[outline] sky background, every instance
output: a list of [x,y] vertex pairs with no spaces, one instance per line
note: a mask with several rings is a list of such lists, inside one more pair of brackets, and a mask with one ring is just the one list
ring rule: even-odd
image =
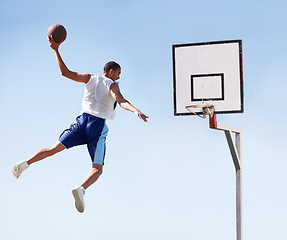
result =
[[[286,149],[286,52],[287,23],[286,16],[287,2],[282,0],[264,1],[216,1],[170,0],[118,1],[72,1],[0,0],[0,74],[1,125],[0,150],[0,240],[129,240],[188,239],[207,240],[215,239],[226,240],[235,239],[235,171],[226,140],[223,132],[209,129],[207,119],[203,120],[195,116],[173,116],[173,93],[172,44],[243,39],[243,58],[245,109],[243,114],[219,115],[217,121],[242,128],[243,196],[243,239],[254,240],[286,239],[287,202]],[[109,131],[104,172],[98,182],[88,189],[85,196],[86,210],[82,215],[75,210],[71,189],[81,183],[91,168],[91,162],[85,146],[71,149],[31,166],[16,181],[11,171],[15,163],[27,159],[40,149],[52,145],[64,129],[74,122],[80,111],[84,85],[67,79],[61,76],[46,37],[47,28],[54,23],[64,24],[68,33],[67,38],[60,48],[60,52],[67,66],[72,70],[85,73],[102,73],[103,66],[107,61],[114,60],[120,63],[122,68],[120,87],[124,96],[150,118],[148,124],[141,121],[132,114],[117,107],[116,120],[108,121]]]

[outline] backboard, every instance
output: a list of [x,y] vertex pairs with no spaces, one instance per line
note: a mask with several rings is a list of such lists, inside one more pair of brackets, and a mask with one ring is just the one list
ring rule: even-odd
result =
[[[222,41],[198,43],[182,44],[173,45],[173,67],[174,89],[174,115],[191,115],[192,113],[186,109],[187,106],[203,104],[214,105],[215,114],[230,113],[242,113],[244,109],[243,68],[242,57],[242,40],[232,40],[230,41]],[[200,109],[197,113],[201,114]]]

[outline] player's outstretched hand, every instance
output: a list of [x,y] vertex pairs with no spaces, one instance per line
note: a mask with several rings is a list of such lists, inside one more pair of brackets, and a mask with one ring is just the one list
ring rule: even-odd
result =
[[138,117],[145,122],[147,122],[147,118],[150,118],[138,110],[134,113],[138,116],[136,117]]
[[60,45],[63,41],[62,41],[58,43],[55,42],[52,36],[52,34],[49,38],[48,36],[48,40],[50,44],[50,46],[53,50],[57,51]]

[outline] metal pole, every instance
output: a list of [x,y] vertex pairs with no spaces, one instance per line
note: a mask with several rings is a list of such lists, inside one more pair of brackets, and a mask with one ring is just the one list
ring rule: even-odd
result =
[[[236,170],[236,214],[237,232],[237,240],[242,240],[242,183],[241,185],[242,179],[242,168]],[[235,143],[239,157],[240,164],[242,167],[241,154],[241,135],[240,133],[236,133],[235,136]]]
[[[209,121],[210,128],[224,131],[228,144],[230,151],[234,164],[236,172],[236,239],[238,240],[242,240],[242,182],[241,180],[242,174],[241,147],[241,131],[240,129],[236,127],[230,126],[220,123],[218,123],[216,118],[216,114],[214,114],[214,116],[210,116]],[[234,140],[231,133],[235,133],[235,142]]]

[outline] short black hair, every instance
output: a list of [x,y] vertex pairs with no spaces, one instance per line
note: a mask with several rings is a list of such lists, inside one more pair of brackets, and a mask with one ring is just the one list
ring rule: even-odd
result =
[[113,61],[109,61],[111,62],[106,63],[104,67],[104,73],[108,73],[111,69],[115,71],[116,70],[121,68],[119,64]]

